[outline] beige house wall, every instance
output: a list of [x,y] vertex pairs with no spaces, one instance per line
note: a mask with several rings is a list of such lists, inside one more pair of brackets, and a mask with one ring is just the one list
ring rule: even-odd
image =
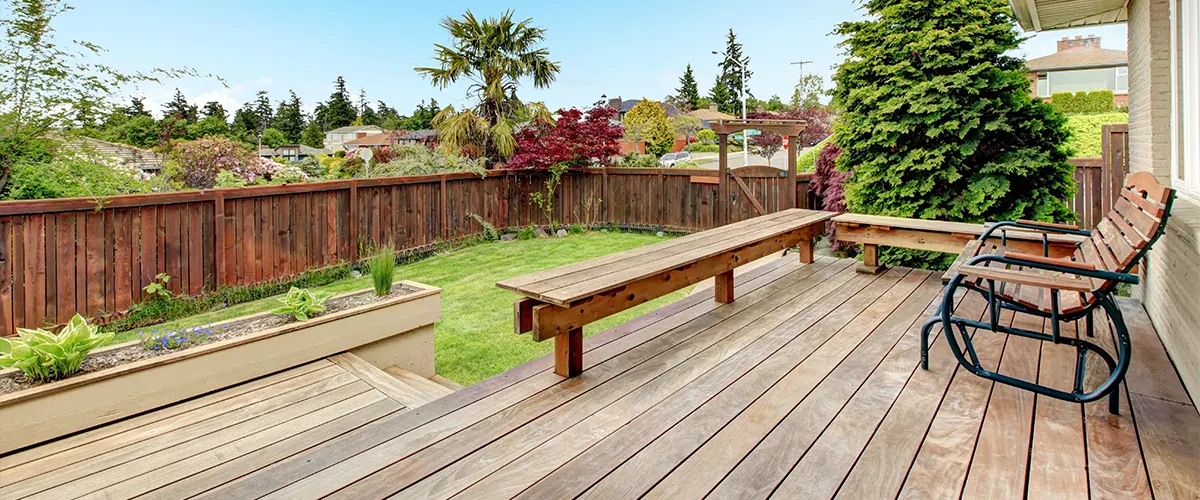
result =
[[[1179,193],[1166,232],[1150,253],[1142,272],[1143,283],[1134,290],[1142,301],[1193,401],[1200,395],[1200,206],[1195,193]],[[1165,185],[1172,185],[1172,143],[1180,140],[1171,123],[1173,109],[1171,59],[1173,55],[1171,44],[1172,35],[1171,2],[1176,0],[1131,0],[1128,5],[1129,86],[1129,157],[1130,171],[1149,171]],[[1200,158],[1176,158],[1176,161],[1198,162]]]

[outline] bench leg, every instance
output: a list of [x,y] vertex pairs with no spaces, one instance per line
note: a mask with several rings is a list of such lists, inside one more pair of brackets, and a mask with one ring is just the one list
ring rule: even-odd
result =
[[734,271],[730,270],[715,276],[715,300],[720,303],[730,303],[734,301]]
[[810,264],[814,262],[814,249],[813,234],[811,230],[806,237],[799,242],[798,246],[799,262],[805,264]]
[[555,337],[555,374],[568,378],[578,376],[583,370],[583,363],[582,358],[583,354],[582,339],[583,332],[582,328],[576,328]]
[[861,273],[877,274],[883,271],[886,267],[879,264],[878,259],[878,249],[876,244],[863,244],[863,263],[858,266],[856,270]]

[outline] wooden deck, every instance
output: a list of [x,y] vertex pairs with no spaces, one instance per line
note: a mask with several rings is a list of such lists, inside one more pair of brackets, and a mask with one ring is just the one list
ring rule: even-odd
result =
[[[385,498],[699,498],[958,498],[1198,498],[1200,489],[1200,416],[1184,391],[1143,310],[1132,300],[1122,304],[1134,335],[1135,360],[1123,391],[1122,416],[1109,416],[1103,402],[1082,407],[987,382],[958,368],[942,338],[934,344],[929,372],[918,369],[918,329],[940,298],[940,273],[898,268],[874,276],[854,272],[855,261],[823,258],[808,266],[786,258],[741,274],[734,303],[716,304],[709,293],[694,295],[586,340],[585,372],[569,380],[552,373],[553,359],[547,356],[411,410],[329,363],[314,364],[0,459],[0,498],[126,498]],[[1071,381],[1072,351],[982,331],[976,341],[980,356],[1007,373],[1030,376],[1050,385]],[[981,312],[983,302],[967,297],[960,310]],[[1004,319],[1037,328],[1031,316]]]

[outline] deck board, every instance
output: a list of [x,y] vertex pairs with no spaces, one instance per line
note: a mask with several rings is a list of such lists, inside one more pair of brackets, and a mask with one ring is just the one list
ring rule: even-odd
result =
[[[1135,361],[1122,393],[1122,415],[1110,416],[1104,401],[1083,406],[1052,400],[978,378],[958,366],[940,334],[933,340],[929,371],[918,368],[919,328],[942,298],[936,273],[898,268],[875,276],[854,273],[854,261],[822,258],[809,265],[783,258],[739,276],[734,303],[716,304],[709,293],[693,295],[585,340],[585,373],[569,381],[553,374],[551,358],[542,358],[416,408],[407,408],[353,372],[324,360],[0,458],[0,497],[93,498],[319,498],[571,498],[833,498],[1017,498],[1191,498],[1200,493],[1200,416],[1185,393],[1143,310],[1128,300],[1121,305],[1134,336]],[[971,332],[984,366],[1061,387],[1071,382],[1072,350],[988,332]],[[958,307],[960,315],[980,317],[984,301],[968,294]],[[1001,321],[1036,329],[1043,321],[1006,312]],[[1089,366],[1087,384],[1099,383],[1101,368],[1094,360]],[[1111,348],[1111,334],[1101,321],[1096,341]]]

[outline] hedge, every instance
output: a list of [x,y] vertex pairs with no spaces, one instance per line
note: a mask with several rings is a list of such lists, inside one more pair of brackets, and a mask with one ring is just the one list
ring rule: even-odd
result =
[[1081,91],[1073,94],[1068,92],[1054,93],[1051,97],[1051,106],[1058,111],[1067,114],[1109,113],[1115,110],[1113,92],[1108,90],[1097,90],[1099,91],[1085,92]]
[[1102,114],[1072,115],[1067,117],[1067,127],[1072,134],[1066,146],[1071,149],[1070,156],[1078,158],[1091,158],[1100,157],[1102,153],[1102,125],[1114,123],[1128,123],[1128,113],[1112,112]]

